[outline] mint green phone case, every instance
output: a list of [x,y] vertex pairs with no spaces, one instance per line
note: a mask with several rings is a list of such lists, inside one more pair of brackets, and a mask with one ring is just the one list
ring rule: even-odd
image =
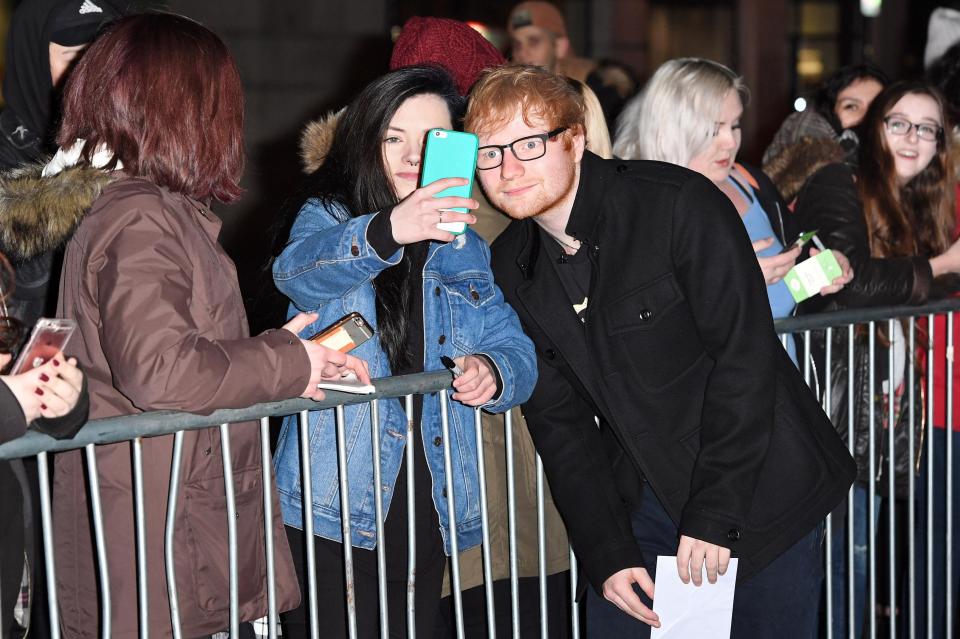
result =
[[[478,140],[475,134],[439,129],[432,129],[427,132],[420,186],[424,186],[443,178],[460,177],[470,181],[464,186],[448,188],[438,193],[435,197],[457,196],[469,198],[472,191],[478,151]],[[442,229],[457,235],[466,231],[466,224],[462,222],[445,222],[437,225]],[[454,208],[453,211],[465,213],[469,211],[464,208]]]

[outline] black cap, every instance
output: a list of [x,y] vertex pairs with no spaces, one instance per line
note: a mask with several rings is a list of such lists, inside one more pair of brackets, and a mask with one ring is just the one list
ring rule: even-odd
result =
[[50,41],[63,46],[76,46],[92,42],[101,28],[106,24],[119,16],[115,7],[105,0],[74,0],[61,6],[50,22]]

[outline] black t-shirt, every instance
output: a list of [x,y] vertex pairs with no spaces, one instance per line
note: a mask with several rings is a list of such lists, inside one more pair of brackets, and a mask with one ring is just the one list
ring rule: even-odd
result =
[[[557,274],[574,311],[582,323],[585,321],[589,298],[590,281],[592,273],[592,267],[587,250],[579,250],[573,255],[566,254],[563,247],[549,234],[540,227],[542,245]],[[642,476],[627,455],[612,429],[601,420],[601,433],[605,452],[611,464],[620,495],[630,509],[638,509],[642,499]]]

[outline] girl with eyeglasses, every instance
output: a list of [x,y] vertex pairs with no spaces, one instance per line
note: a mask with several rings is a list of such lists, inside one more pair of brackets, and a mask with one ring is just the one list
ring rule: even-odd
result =
[[[796,216],[803,229],[818,229],[822,242],[848,256],[856,275],[852,282],[830,299],[814,298],[802,306],[803,312],[856,307],[922,304],[930,297],[937,276],[960,272],[960,243],[952,242],[954,223],[954,172],[945,100],[933,86],[923,83],[899,83],[885,89],[871,105],[865,117],[858,162],[830,164],[813,175],[797,196]],[[875,392],[872,401],[869,385],[869,353],[865,336],[857,336],[854,395],[848,398],[848,358],[833,357],[831,418],[844,439],[851,437],[859,474],[854,493],[854,557],[848,569],[854,572],[853,623],[857,637],[863,628],[867,580],[868,517],[872,505],[868,503],[870,424],[870,405],[873,400],[877,422],[874,429],[876,498],[871,509],[876,523],[883,498],[890,498],[887,440],[890,401],[894,404],[894,427],[895,498],[906,495],[909,472],[914,472],[919,460],[908,456],[908,440],[911,435],[908,405],[906,336],[900,323],[894,323],[893,335],[877,335],[875,356]],[[846,635],[848,628],[847,580],[844,571],[846,528],[838,516],[834,530],[833,627],[836,636]],[[847,331],[835,331],[833,354],[848,352]],[[912,434],[919,457],[924,419],[916,418]],[[848,401],[854,401],[853,435],[849,435]],[[888,371],[890,349],[894,357],[893,369]]]

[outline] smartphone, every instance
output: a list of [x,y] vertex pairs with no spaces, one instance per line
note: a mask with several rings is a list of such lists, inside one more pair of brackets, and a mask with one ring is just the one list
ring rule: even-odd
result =
[[41,318],[37,322],[28,341],[21,351],[9,374],[14,375],[26,372],[43,364],[50,360],[58,351],[62,351],[77,328],[75,320],[55,318]]
[[[431,129],[427,133],[420,183],[421,187],[432,183],[439,179],[454,177],[465,178],[470,182],[464,186],[452,187],[442,191],[434,197],[458,196],[467,198],[471,196],[478,152],[478,138],[474,134],[441,129]],[[438,228],[457,235],[464,233],[466,229],[466,222],[443,222],[438,224]],[[450,210],[465,213],[470,212],[465,208],[455,208]]]
[[346,353],[359,346],[368,340],[374,335],[374,331],[360,313],[352,312],[307,339],[338,351]]
[[803,232],[797,237],[795,241],[785,246],[780,252],[781,254],[793,250],[797,245],[801,247],[815,237],[818,231],[819,230],[812,230],[814,231]]

